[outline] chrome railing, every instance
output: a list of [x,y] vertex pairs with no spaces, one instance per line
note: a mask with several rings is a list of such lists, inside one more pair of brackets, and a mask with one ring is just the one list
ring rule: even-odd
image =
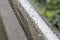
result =
[[25,11],[27,15],[28,13],[28,15],[36,26],[34,27],[39,30],[36,31],[39,31],[38,35],[40,36],[42,35],[39,35],[40,31],[42,32],[46,39],[47,40],[60,40],[49,27],[42,18],[34,8],[33,5],[32,6],[28,0],[18,0],[18,3],[21,4],[22,7]]

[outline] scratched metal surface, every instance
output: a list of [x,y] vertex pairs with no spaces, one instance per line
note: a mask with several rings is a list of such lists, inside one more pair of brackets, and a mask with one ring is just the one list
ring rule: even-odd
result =
[[[28,0],[23,0],[25,1],[21,0],[18,0],[18,3],[22,5],[22,9],[23,7],[24,9],[27,13],[28,15],[32,20],[35,25],[38,25],[36,26],[38,27],[34,26],[39,29],[38,30],[42,32],[46,38],[46,40],[59,40],[59,39],[54,33],[48,26],[45,22],[37,12],[29,2]],[[40,36],[39,33],[38,35]]]
[[[60,40],[60,32],[56,27],[52,26],[52,24],[46,19],[48,18],[46,18],[42,15],[39,13],[44,21],[46,22],[49,27],[54,33],[54,34],[58,36]],[[33,0],[28,0],[33,6],[35,9],[36,10],[39,12],[40,12],[40,10],[35,4]]]
[[41,31],[42,31],[46,38],[46,40],[59,40],[59,39],[48,26],[44,21],[39,15],[35,9],[33,7],[28,1],[29,0],[23,0],[25,1],[21,0],[18,0],[27,13],[32,19],[34,22],[38,27],[38,29],[39,27]]

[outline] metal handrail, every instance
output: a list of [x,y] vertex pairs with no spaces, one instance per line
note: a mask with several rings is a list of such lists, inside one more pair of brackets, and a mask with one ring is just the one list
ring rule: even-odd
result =
[[[21,5],[27,13],[34,23],[37,27],[34,27],[37,29],[38,26],[38,30],[42,32],[44,35],[46,39],[47,40],[59,40],[59,39],[49,27],[42,18],[38,13],[29,2],[28,0],[18,0],[18,3],[21,4]],[[39,35],[39,34],[38,33],[38,35]]]

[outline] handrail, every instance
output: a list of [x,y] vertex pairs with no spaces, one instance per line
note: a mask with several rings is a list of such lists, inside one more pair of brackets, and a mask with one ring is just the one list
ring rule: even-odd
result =
[[38,13],[29,2],[28,0],[18,0],[18,3],[22,4],[21,5],[27,13],[34,23],[39,29],[37,30],[39,30],[43,33],[46,38],[46,40],[59,40],[59,39],[49,27],[42,18]]

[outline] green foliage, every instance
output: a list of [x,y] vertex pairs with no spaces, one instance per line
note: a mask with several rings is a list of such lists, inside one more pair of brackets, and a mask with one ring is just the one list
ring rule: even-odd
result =
[[[41,0],[35,0],[36,3],[35,4],[37,3],[38,6],[36,7],[40,8],[41,13],[48,18],[48,19],[53,25],[54,26],[58,28],[59,31],[60,29],[60,0],[46,0],[46,2],[43,6],[43,4],[41,4]],[[44,3],[44,2],[43,1],[43,3]]]

